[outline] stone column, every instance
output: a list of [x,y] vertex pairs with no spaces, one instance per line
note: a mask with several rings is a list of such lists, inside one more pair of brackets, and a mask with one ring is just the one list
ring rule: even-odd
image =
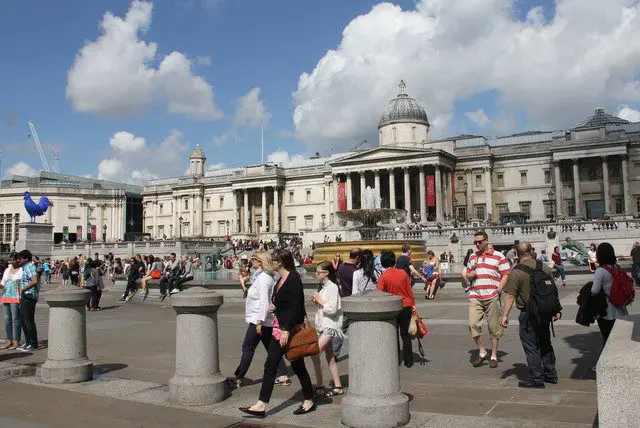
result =
[[581,204],[580,189],[579,172],[579,168],[578,159],[573,159],[573,171],[574,189],[575,213],[577,217],[581,217]]
[[349,210],[353,209],[353,193],[351,175],[352,174],[348,173],[346,175],[346,181],[347,183],[346,188],[347,210]]
[[[396,317],[402,308],[402,302],[400,297],[377,291],[369,291],[362,295],[346,297],[342,301],[342,307],[345,315],[350,320],[349,367],[349,389],[342,401],[342,423],[349,427],[395,427],[408,423],[410,418],[408,397],[402,392],[399,373],[396,324]],[[372,352],[372,344],[375,344],[375,352]]]
[[172,238],[175,238],[179,236],[179,232],[178,219],[179,200],[177,196],[173,196],[173,234]]
[[273,193],[274,205],[274,216],[273,233],[279,233],[280,231],[280,218],[279,195],[279,191],[278,187],[274,187]]
[[366,186],[366,180],[365,171],[361,171],[360,174],[360,209],[364,208],[364,193]]
[[262,230],[259,232],[264,232],[268,231],[268,219],[266,196],[266,190],[263,186],[263,188],[261,188],[262,193],[261,206],[262,226]]
[[560,162],[558,161],[553,161],[554,168],[555,188],[555,192],[556,218],[561,218],[563,215],[562,207],[563,193],[563,188],[561,179]]
[[608,160],[608,156],[602,156],[603,183],[604,191],[603,190],[605,216],[611,214],[610,203],[610,196],[609,179]]
[[238,221],[239,216],[238,209],[237,192],[236,190],[232,190],[232,204],[233,208],[232,227],[232,233],[240,233]]
[[492,176],[491,169],[492,168],[488,167],[484,169],[485,181],[485,191],[486,207],[485,220],[491,220],[493,211],[492,192]]
[[223,296],[213,291],[200,287],[192,287],[172,298],[172,305],[177,315],[176,330],[176,368],[174,376],[169,382],[169,400],[175,403],[185,405],[203,405],[212,404],[222,401],[226,396],[226,386],[225,377],[221,375],[219,367],[218,328],[217,312],[223,303]]
[[190,213],[190,236],[193,237],[195,236],[196,226],[195,228],[196,222],[196,210],[195,206],[196,196],[195,194],[191,194]]
[[435,165],[435,187],[436,209],[436,219],[439,223],[443,221],[443,214],[442,191],[442,183],[440,165]]
[[339,211],[339,202],[338,198],[339,192],[340,179],[338,175],[332,175],[332,178],[334,183],[333,204],[333,211],[335,212]]
[[389,207],[392,209],[396,209],[395,188],[395,172],[394,168],[389,168],[389,188],[390,200]]
[[87,358],[86,331],[86,315],[85,306],[91,293],[85,289],[75,289],[63,288],[50,291],[46,296],[46,301],[50,308],[49,313],[49,321],[47,359],[41,368],[41,382],[57,384],[82,382],[92,379],[93,363]]
[[622,156],[621,166],[622,165],[623,194],[624,214],[631,214],[630,201],[630,191],[629,187],[628,166],[628,155],[626,154]]
[[410,186],[409,167],[403,167],[404,179],[404,197],[405,209],[407,213],[406,222],[408,224],[410,224],[412,220],[411,203],[410,197],[411,195],[410,190]]
[[331,191],[331,182],[329,179],[325,179],[323,188],[324,190],[324,212],[325,220],[323,226],[325,228],[329,226],[329,221],[331,210],[331,201],[330,197]]
[[449,178],[448,180],[449,173],[448,169],[443,167],[444,169],[442,172],[442,188],[440,191],[442,198],[443,211],[444,215],[448,215],[449,213]]
[[474,214],[473,211],[473,191],[472,172],[471,168],[466,170],[465,169],[467,186],[466,191],[466,199],[467,219],[472,219]]
[[426,222],[427,220],[426,192],[426,186],[424,166],[419,166],[419,205],[421,220],[421,222]]
[[244,216],[243,223],[243,233],[249,233],[249,202],[248,189],[243,189],[244,195],[244,199],[243,212]]
[[[158,238],[162,238],[158,235],[158,226],[159,208],[159,204],[157,199],[153,202],[154,206],[154,211],[153,232],[152,236],[154,236]],[[101,224],[102,222],[102,217],[100,222]],[[104,212],[104,207],[103,209],[103,214]],[[143,232],[145,232],[144,229]]]
[[376,198],[376,208],[381,208],[381,198],[380,177],[380,171],[378,170],[374,170],[374,183]]

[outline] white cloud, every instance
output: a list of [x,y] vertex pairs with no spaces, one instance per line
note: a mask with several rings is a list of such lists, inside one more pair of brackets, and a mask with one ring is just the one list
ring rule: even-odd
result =
[[278,150],[272,153],[267,156],[267,162],[279,164],[285,167],[290,167],[299,165],[303,164],[307,161],[308,157],[303,155],[297,154],[291,155],[286,151],[282,149],[278,149]]
[[235,116],[235,121],[236,125],[246,125],[252,127],[268,124],[272,116],[267,110],[263,102],[260,98],[261,89],[258,87],[254,87],[245,95],[238,98],[237,103],[238,103]]
[[397,84],[402,77],[408,83],[407,91],[427,109],[435,137],[447,132],[456,103],[482,94],[497,94],[498,110],[523,110],[533,128],[567,127],[586,119],[598,103],[613,106],[632,102],[638,93],[623,90],[640,87],[636,76],[640,67],[640,44],[628,42],[640,39],[640,1],[609,0],[603,9],[601,0],[564,0],[556,2],[555,15],[549,20],[545,19],[540,8],[530,11],[525,22],[516,20],[512,9],[514,0],[418,0],[415,9],[405,10],[389,3],[378,4],[368,13],[353,19],[343,31],[340,44],[326,53],[311,72],[301,74],[294,96],[295,109],[293,117],[298,137],[310,145],[347,144],[376,134],[375,127],[386,102],[397,94]]
[[281,129],[276,132],[276,136],[279,138],[284,139],[289,139],[294,138],[295,134],[293,131],[286,129]]
[[111,181],[127,182],[133,184],[143,185],[151,179],[179,175],[183,173],[189,145],[184,142],[182,133],[175,129],[159,144],[151,146],[146,145],[144,138],[135,136],[125,131],[115,133],[110,140],[112,151],[111,157],[102,160],[98,166],[98,178]]
[[218,163],[207,165],[206,169],[209,171],[216,170],[224,169],[228,167],[227,164],[226,164],[222,162],[218,162]]
[[230,142],[237,143],[241,141],[239,136],[235,129],[231,129],[213,137],[212,142],[216,147],[221,147]]
[[640,122],[640,111],[633,109],[628,106],[624,105],[618,113],[617,116],[623,119],[627,120],[631,122]]
[[466,118],[477,126],[481,128],[486,126],[490,121],[487,115],[484,110],[479,108],[474,111],[466,112],[465,115]]
[[30,165],[23,161],[19,161],[6,169],[4,174],[6,178],[14,175],[31,176],[35,175],[38,171],[31,167]]
[[100,25],[102,35],[95,41],[86,43],[77,54],[73,65],[68,73],[66,95],[76,110],[112,117],[140,115],[156,102],[167,103],[167,112],[185,115],[193,118],[210,120],[219,118],[222,114],[213,102],[213,87],[202,78],[192,73],[192,62],[182,53],[175,51],[164,57],[156,69],[153,64],[159,57],[156,43],[143,41],[138,37],[148,30],[151,24],[152,2],[134,0],[124,18],[115,16],[110,12],[106,12]]

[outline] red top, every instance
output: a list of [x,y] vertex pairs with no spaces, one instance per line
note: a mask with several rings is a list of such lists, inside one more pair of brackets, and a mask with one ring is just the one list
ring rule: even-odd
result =
[[559,265],[562,265],[562,262],[561,255],[555,252],[553,252],[552,255],[552,260],[555,264]]
[[377,288],[378,290],[402,297],[402,301],[403,307],[411,307],[415,306],[415,300],[410,279],[404,270],[393,267],[386,270],[379,278]]

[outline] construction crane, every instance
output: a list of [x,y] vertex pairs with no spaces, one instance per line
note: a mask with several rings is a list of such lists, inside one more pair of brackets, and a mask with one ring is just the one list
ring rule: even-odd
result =
[[[28,124],[30,132],[30,135],[38,151],[39,155],[44,171],[50,172],[51,170],[49,166],[43,149],[35,127],[33,122],[29,121]],[[52,147],[50,150],[54,156],[54,165],[53,172],[59,172],[59,168],[58,163],[59,158],[57,152]]]

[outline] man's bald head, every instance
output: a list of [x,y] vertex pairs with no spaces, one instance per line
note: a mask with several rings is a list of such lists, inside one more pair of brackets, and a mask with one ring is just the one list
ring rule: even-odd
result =
[[530,259],[532,256],[532,245],[528,242],[524,241],[520,241],[517,245],[517,254],[520,259],[529,257]]

